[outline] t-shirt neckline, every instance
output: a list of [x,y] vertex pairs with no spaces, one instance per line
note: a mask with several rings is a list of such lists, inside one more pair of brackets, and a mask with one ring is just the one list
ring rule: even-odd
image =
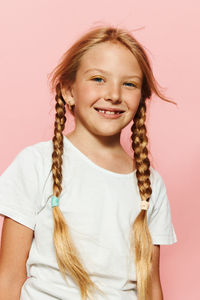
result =
[[111,171],[100,166],[95,163],[91,160],[75,146],[68,138],[68,137],[63,135],[64,139],[64,142],[70,146],[78,154],[86,161],[91,165],[97,169],[100,170],[105,173],[118,177],[122,177],[126,178],[134,176],[133,175],[136,171],[136,169],[130,173],[125,173],[127,174],[121,173],[119,173]]

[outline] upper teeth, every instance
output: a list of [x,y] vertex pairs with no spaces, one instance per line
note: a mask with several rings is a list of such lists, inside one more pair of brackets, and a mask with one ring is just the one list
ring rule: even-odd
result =
[[115,111],[117,112],[111,111],[106,111],[98,109],[98,111],[106,114],[118,114],[121,112],[117,111],[119,112]]

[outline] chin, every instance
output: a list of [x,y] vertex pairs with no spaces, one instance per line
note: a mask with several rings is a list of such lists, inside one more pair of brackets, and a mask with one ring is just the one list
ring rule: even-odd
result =
[[121,134],[121,130],[123,129],[121,129],[117,131],[106,131],[106,130],[102,132],[103,131],[100,132],[98,131],[94,133],[96,136],[109,137],[119,136]]

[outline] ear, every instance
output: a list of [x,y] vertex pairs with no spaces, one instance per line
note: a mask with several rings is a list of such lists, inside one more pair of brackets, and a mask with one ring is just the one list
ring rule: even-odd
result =
[[70,100],[70,104],[73,106],[75,103],[73,94],[72,89],[73,88],[68,88],[62,87],[61,90],[62,95],[64,99],[66,102],[67,104]]

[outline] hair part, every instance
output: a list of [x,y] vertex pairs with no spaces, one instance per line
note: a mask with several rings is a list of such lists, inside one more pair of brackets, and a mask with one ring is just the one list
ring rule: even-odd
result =
[[[137,182],[141,199],[149,201],[152,193],[150,178],[150,164],[147,147],[148,143],[147,132],[145,124],[146,116],[146,105],[145,100],[151,98],[152,93],[154,93],[163,100],[175,104],[177,104],[164,96],[158,87],[159,85],[154,77],[148,57],[142,45],[135,39],[131,33],[126,30],[110,26],[98,26],[85,34],[76,41],[64,54],[60,62],[50,74],[51,84],[51,90],[56,93],[55,99],[56,103],[55,108],[56,110],[53,143],[52,163],[53,185],[53,194],[58,197],[62,191],[62,173],[63,137],[63,131],[65,127],[66,119],[65,100],[61,92],[61,87],[68,87],[75,82],[77,71],[80,65],[82,56],[92,47],[100,43],[109,41],[115,43],[120,43],[129,49],[137,59],[143,74],[143,79],[140,104],[134,117],[131,132],[132,147],[136,164],[136,172]],[[91,300],[93,292],[99,292],[104,294],[91,280],[86,269],[79,253],[72,239],[69,228],[59,207],[53,207],[54,229],[53,238],[58,265],[62,275],[66,280],[66,273],[72,276],[80,289],[82,300],[87,300],[87,294]],[[131,226],[130,237],[130,250],[134,255],[136,270],[138,300],[150,300],[152,284],[151,278],[153,245],[147,222],[147,211],[142,209]]]

